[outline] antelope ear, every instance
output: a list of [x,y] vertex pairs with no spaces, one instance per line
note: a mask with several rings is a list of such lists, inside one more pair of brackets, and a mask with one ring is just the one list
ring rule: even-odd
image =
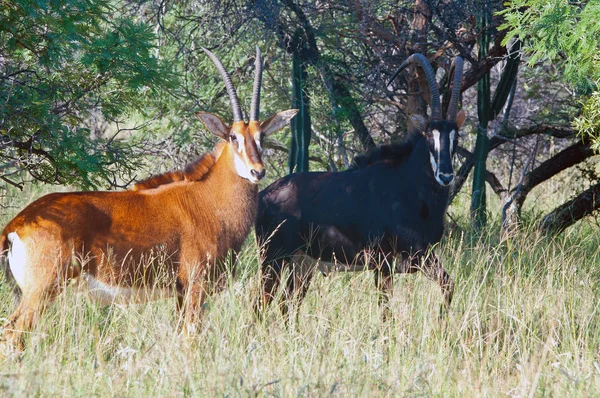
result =
[[466,119],[466,114],[464,110],[462,108],[457,114],[456,118],[456,122],[459,130]]
[[266,136],[272,134],[272,133],[281,129],[286,126],[293,117],[298,113],[299,109],[291,109],[289,110],[283,111],[275,114],[268,119],[261,123],[261,129],[262,133]]
[[210,113],[202,112],[197,112],[195,115],[201,120],[209,131],[219,137],[223,139],[227,140],[230,132],[230,127],[225,124],[219,117]]
[[409,117],[410,120],[415,129],[424,134],[427,127],[427,121],[422,115],[418,114],[411,114]]

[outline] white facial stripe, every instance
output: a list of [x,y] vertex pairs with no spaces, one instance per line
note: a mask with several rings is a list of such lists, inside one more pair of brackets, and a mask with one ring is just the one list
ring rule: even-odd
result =
[[434,142],[434,147],[437,154],[439,154],[441,145],[440,142],[440,133],[437,129],[432,130],[432,131]]
[[246,164],[239,154],[234,152],[234,164],[237,174],[241,177],[254,182],[255,178],[251,176],[248,166]]
[[245,160],[247,156],[245,148],[245,137],[240,134],[236,134],[238,144],[238,148],[237,152],[234,152],[234,166],[236,171],[239,176],[248,180],[254,183],[258,182],[257,178],[252,175],[251,171],[251,167],[247,164]]
[[450,153],[452,154],[454,151],[455,133],[456,134],[455,130],[452,130],[450,133],[449,138],[450,136]]
[[255,133],[254,138],[257,148],[260,154],[261,152],[262,154],[263,147],[262,149],[261,142],[261,133],[259,132],[257,133]]
[[438,170],[438,166],[436,161],[432,153],[430,151],[430,162],[435,176],[436,174],[436,178],[437,178]]
[[238,142],[238,152],[241,154],[243,154],[245,150],[245,140],[244,136],[239,134],[235,134]]

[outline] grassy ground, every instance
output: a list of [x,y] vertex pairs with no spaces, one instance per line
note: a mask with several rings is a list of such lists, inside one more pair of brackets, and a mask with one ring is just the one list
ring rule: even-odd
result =
[[[261,324],[254,320],[251,301],[258,289],[256,246],[249,242],[241,258],[238,277],[208,304],[201,332],[194,338],[182,338],[177,335],[174,298],[148,304],[102,307],[89,303],[86,296],[70,291],[60,297],[29,336],[28,347],[20,362],[0,361],[0,395],[83,396],[210,396],[219,395],[242,396],[407,396],[600,396],[600,237],[598,227],[584,224],[553,240],[526,233],[501,244],[493,237],[476,239],[456,231],[444,241],[438,252],[456,283],[455,297],[447,322],[440,322],[437,317],[441,296],[438,287],[420,274],[397,277],[392,303],[393,317],[383,323],[371,273],[317,276],[300,311],[297,327],[286,328],[274,306]],[[7,317],[14,308],[10,290],[3,282],[0,286],[0,316]]]

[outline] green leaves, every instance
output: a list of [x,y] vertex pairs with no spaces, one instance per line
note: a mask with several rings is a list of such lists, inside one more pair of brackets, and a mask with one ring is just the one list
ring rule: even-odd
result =
[[117,122],[131,119],[133,114],[151,116],[154,111],[147,100],[156,90],[168,90],[174,86],[176,78],[168,65],[155,56],[156,39],[151,27],[129,16],[119,15],[118,1],[98,0],[9,0],[4,2],[0,14],[0,47],[3,51],[0,66],[0,134],[1,141],[0,164],[8,164],[17,169],[27,170],[34,178],[53,183],[73,183],[86,186],[96,185],[100,180],[114,180],[109,174],[125,169],[135,159],[123,157],[116,160],[115,156],[118,146],[122,152],[131,144],[114,142],[107,146],[108,138],[102,130]]
[[563,0],[519,0],[508,3],[506,10],[500,13],[507,19],[501,28],[509,30],[505,43],[515,36],[524,40],[524,51],[530,55],[529,61],[530,65],[543,61],[557,62],[563,65],[565,80],[579,86],[595,86],[600,76],[600,67],[596,61],[600,52],[600,2],[594,1],[583,4],[570,2]]
[[507,8],[501,13],[506,21],[502,28],[509,30],[505,42],[516,36],[525,41],[523,49],[529,56],[528,65],[533,65],[539,62],[551,62],[563,72],[562,79],[585,96],[582,116],[574,121],[574,125],[582,134],[595,140],[595,146],[600,148],[600,138],[598,133],[594,131],[594,125],[600,125],[600,103],[597,99],[599,95],[597,90],[600,79],[600,12],[600,1],[593,1],[581,3],[564,0],[516,0],[507,4]]
[[592,148],[596,151],[600,151],[600,92],[594,91],[583,104],[582,114],[573,121],[573,125],[583,136],[592,141]]

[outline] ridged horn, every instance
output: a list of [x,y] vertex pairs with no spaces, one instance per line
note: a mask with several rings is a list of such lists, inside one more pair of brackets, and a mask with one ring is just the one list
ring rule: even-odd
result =
[[202,49],[211,59],[220,73],[223,80],[225,84],[227,92],[229,96],[232,107],[233,115],[234,122],[238,122],[243,120],[242,112],[236,92],[230,76],[227,72],[219,59],[209,50],[201,46]]
[[429,62],[423,54],[415,53],[408,57],[400,66],[389,81],[388,86],[394,80],[397,75],[409,65],[415,63],[419,64],[424,71],[425,72],[431,95],[431,107],[432,111],[431,120],[436,121],[442,119],[441,110],[441,106],[438,87],[435,77],[435,74]]
[[249,119],[251,121],[259,121],[260,105],[260,97],[262,77],[262,71],[263,67],[261,54],[259,49],[257,45],[256,48],[255,71],[255,78],[254,80],[251,107]]
[[463,59],[460,57],[456,57],[453,62],[450,72],[450,79],[453,78],[453,82],[452,91],[447,113],[447,120],[454,122],[456,120],[459,97],[460,97],[461,84],[463,68]]

